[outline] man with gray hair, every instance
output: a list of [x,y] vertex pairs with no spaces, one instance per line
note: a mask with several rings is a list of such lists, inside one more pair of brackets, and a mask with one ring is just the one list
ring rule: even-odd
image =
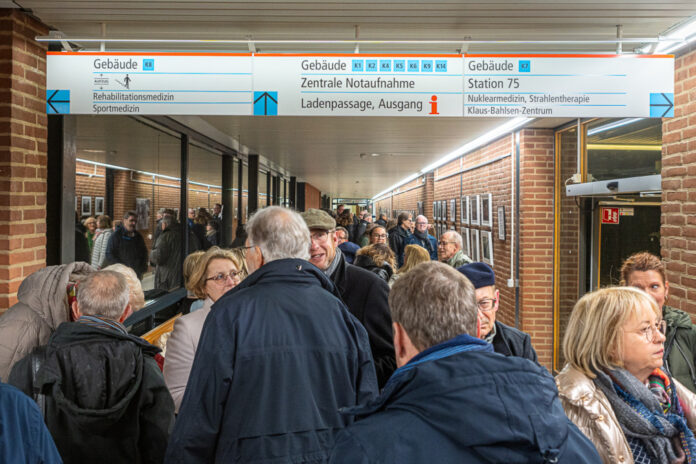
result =
[[337,432],[353,421],[339,413],[339,408],[370,400],[378,391],[366,330],[347,310],[330,279],[309,262],[310,232],[299,214],[287,208],[272,206],[256,212],[247,223],[246,260],[250,275],[215,303],[204,325],[184,397],[166,456],[167,463],[252,462],[325,462]]
[[345,414],[361,416],[359,420],[339,433],[329,463],[392,462],[402,464],[434,462],[440,464],[497,462],[580,463],[601,463],[595,447],[567,417],[559,401],[554,380],[547,370],[526,359],[503,356],[493,352],[491,345],[478,338],[477,308],[474,287],[462,274],[442,263],[430,261],[417,266],[395,282],[389,296],[394,332],[394,343],[398,368],[376,400],[347,410]]
[[463,251],[463,240],[461,235],[457,232],[453,230],[449,230],[441,236],[438,246],[439,257],[440,261],[445,263],[456,269],[465,264],[473,262]]
[[91,274],[79,283],[76,301],[71,305],[74,321],[61,324],[50,338],[47,346],[36,349],[13,368],[8,381],[36,399],[41,408],[48,428],[65,463],[100,462],[162,462],[170,429],[174,419],[174,405],[154,356],[161,350],[141,339],[129,334],[122,323],[131,313],[128,284],[124,276],[114,271],[102,270]]

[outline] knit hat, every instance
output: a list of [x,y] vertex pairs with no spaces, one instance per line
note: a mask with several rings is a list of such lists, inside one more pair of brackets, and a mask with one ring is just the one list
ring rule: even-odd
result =
[[311,208],[306,211],[302,212],[301,215],[309,229],[315,228],[317,229],[332,230],[336,228],[336,221],[325,211],[318,209]]
[[491,267],[482,262],[476,262],[472,263],[466,264],[456,269],[471,281],[475,289],[488,286],[495,286],[495,274]]

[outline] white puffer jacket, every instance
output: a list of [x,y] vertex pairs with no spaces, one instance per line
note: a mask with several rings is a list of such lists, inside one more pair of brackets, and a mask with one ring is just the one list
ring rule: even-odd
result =
[[78,282],[95,270],[88,264],[81,261],[68,264],[43,268],[33,273],[24,280],[18,290],[18,302],[0,316],[0,379],[6,382],[13,365],[27,355],[36,347],[46,344],[53,331],[62,323],[70,320],[69,314],[67,286],[69,282]]
[[92,253],[91,265],[97,269],[103,268],[106,262],[106,251],[108,242],[114,230],[111,229],[104,229],[99,231],[98,235],[94,242]]

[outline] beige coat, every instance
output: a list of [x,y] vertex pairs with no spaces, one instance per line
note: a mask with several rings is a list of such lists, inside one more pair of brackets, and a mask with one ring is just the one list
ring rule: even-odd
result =
[[[568,365],[555,377],[561,402],[568,417],[594,444],[605,464],[625,463],[632,464],[633,458],[628,444],[610,404],[603,392],[595,387],[594,382],[581,372]],[[693,431],[696,427],[696,396],[675,380],[677,393],[683,405],[688,425]]]
[[18,302],[0,316],[0,379],[6,382],[13,365],[31,352],[34,348],[46,344],[50,336],[60,324],[70,320],[68,302],[67,286],[69,282],[76,282],[95,271],[89,264],[82,262],[75,262],[70,264],[46,267],[31,274],[21,284],[18,291]]
[[164,366],[164,378],[175,405],[175,413],[178,413],[183,398],[204,323],[213,303],[210,298],[206,298],[202,308],[179,318],[175,321],[173,330],[167,342]]

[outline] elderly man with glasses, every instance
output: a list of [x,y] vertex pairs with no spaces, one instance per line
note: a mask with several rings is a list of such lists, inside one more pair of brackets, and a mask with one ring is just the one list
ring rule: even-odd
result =
[[473,262],[463,251],[463,241],[462,237],[457,231],[449,230],[442,235],[438,244],[439,260],[457,269],[463,265]]
[[392,323],[388,303],[389,288],[387,283],[371,272],[348,263],[337,245],[336,222],[327,212],[316,209],[309,209],[301,214],[311,234],[310,257],[309,261],[321,270],[332,280],[349,310],[363,325],[367,331],[380,389],[384,385],[396,368],[396,364],[392,339]]
[[507,356],[518,356],[537,362],[537,354],[532,346],[530,335],[515,328],[506,325],[496,320],[496,314],[499,307],[499,292],[495,287],[495,273],[486,263],[476,262],[459,267],[458,271],[468,278],[474,286],[480,324],[480,338],[492,344],[494,351]]
[[426,249],[429,253],[431,260],[438,261],[438,243],[436,238],[428,233],[428,219],[422,215],[417,215],[415,223],[415,228],[414,232],[408,240],[408,244],[413,244],[418,245]]

